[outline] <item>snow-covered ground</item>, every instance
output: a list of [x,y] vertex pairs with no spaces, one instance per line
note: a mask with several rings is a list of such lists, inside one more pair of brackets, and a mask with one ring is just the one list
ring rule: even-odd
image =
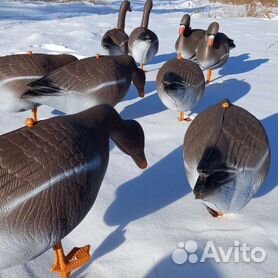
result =
[[[89,264],[74,273],[71,277],[88,278],[120,277],[139,278],[215,278],[278,277],[278,216],[277,212],[278,184],[277,161],[278,145],[278,21],[272,20],[236,17],[220,17],[222,6],[209,4],[205,1],[156,1],[150,19],[150,28],[159,36],[160,46],[158,54],[147,67],[146,97],[142,99],[138,98],[134,88],[130,89],[128,96],[116,108],[124,118],[137,119],[143,126],[146,138],[146,153],[149,165],[148,169],[141,171],[118,149],[111,145],[111,150],[109,166],[96,202],[84,221],[62,241],[67,251],[74,247],[91,243],[93,257]],[[223,68],[214,72],[214,80],[206,89],[204,98],[201,103],[193,112],[199,113],[211,105],[227,97],[235,104],[245,108],[261,120],[267,132],[271,144],[272,158],[270,173],[262,189],[252,201],[237,215],[228,215],[221,218],[212,218],[202,204],[195,199],[185,177],[182,154],[183,138],[189,124],[177,122],[177,113],[168,110],[162,105],[156,93],[155,79],[158,70],[165,61],[176,57],[174,46],[181,17],[186,11],[192,14],[192,26],[196,28],[206,28],[213,19],[207,16],[214,13],[222,31],[229,35],[234,40],[237,47],[232,50],[230,59]],[[91,56],[103,52],[100,46],[100,40],[105,31],[115,25],[120,1],[110,1],[110,5],[74,4],[54,4],[0,1],[0,55],[24,52],[69,53],[81,57]],[[267,256],[263,263],[246,262],[240,257],[239,262],[234,262],[235,248],[229,262],[216,262],[212,259],[205,262],[175,264],[172,259],[172,254],[180,242],[185,243],[189,240],[195,240],[199,246],[196,255],[200,258],[207,242],[212,240],[216,247],[222,247],[227,251],[238,240],[241,247],[244,242],[251,248],[263,247]],[[0,271],[0,278],[57,277],[49,271],[54,259],[54,253],[50,250],[30,263]],[[0,134],[4,133],[22,126],[25,118],[29,116],[30,112],[11,114],[0,114]],[[137,0],[132,2],[135,11],[127,15],[126,29],[127,33],[140,24],[144,1]],[[54,116],[58,112],[48,107],[44,106],[39,108],[39,117],[46,118]],[[183,249],[174,252],[183,258]]]

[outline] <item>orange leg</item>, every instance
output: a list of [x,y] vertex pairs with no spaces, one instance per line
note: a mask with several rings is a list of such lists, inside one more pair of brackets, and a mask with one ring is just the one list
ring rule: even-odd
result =
[[207,83],[210,83],[212,78],[212,70],[210,69],[208,69],[207,76]]
[[61,278],[69,278],[72,271],[82,266],[87,263],[90,259],[89,251],[90,247],[89,245],[83,246],[85,247],[77,248],[78,247],[73,248],[67,256],[65,256],[62,246],[61,242],[60,242],[53,246],[53,248],[55,252],[55,256],[56,255],[54,264],[51,270],[53,272],[59,272]]
[[180,53],[179,51],[177,59],[180,60],[182,59],[181,51]]
[[181,121],[179,122],[184,121],[184,112],[180,112],[180,113],[179,121]]
[[25,121],[26,126],[30,128],[32,128],[35,124],[36,123],[38,122],[37,109],[37,107],[33,107],[32,109],[32,113],[33,117],[31,118],[27,118]]
[[38,122],[38,118],[37,107],[33,107],[32,110],[33,115],[33,119],[35,123]]
[[209,211],[210,214],[214,217],[219,217],[224,216],[224,213],[223,212],[219,212],[214,210],[207,206],[206,206],[208,211]]

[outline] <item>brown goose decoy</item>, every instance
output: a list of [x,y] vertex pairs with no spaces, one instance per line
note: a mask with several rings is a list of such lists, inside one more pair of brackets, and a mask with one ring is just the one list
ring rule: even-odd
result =
[[196,199],[201,199],[207,207],[210,213],[215,216],[236,212],[246,205],[261,187],[267,175],[269,169],[271,157],[268,139],[265,131],[259,120],[243,108],[231,104],[228,100],[224,100],[201,113],[197,116],[186,132],[184,140],[184,156],[186,173],[189,183],[193,190]]
[[69,277],[71,271],[89,261],[89,246],[74,249],[65,257],[60,241],[67,235],[81,222],[93,205],[95,201],[107,168],[109,157],[109,138],[111,138],[122,151],[130,156],[141,169],[146,168],[147,164],[144,152],[144,133],[139,123],[133,120],[123,120],[115,110],[109,105],[99,105],[77,114],[58,117],[38,122],[32,129],[25,127],[4,135],[0,136],[0,256],[1,254],[0,269],[6,268],[29,261],[43,253],[54,246],[56,258],[52,271],[59,272],[62,277]]
[[29,101],[31,100],[22,99],[22,95],[28,91],[29,89],[27,85],[31,82],[40,78],[53,70],[77,60],[77,58],[71,55],[63,55],[37,54],[30,52],[27,54],[19,54],[0,57],[0,111],[7,112],[19,112],[33,109],[33,117],[35,122],[37,119],[36,103]]
[[41,79],[29,84],[31,91],[24,95],[23,98],[37,103],[48,105],[66,113],[76,113],[87,109],[98,104],[108,104],[115,106],[127,93],[132,81],[137,89],[140,96],[144,96],[145,75],[144,71],[138,68],[133,58],[127,55],[115,56],[101,56],[97,55],[96,57],[91,57],[80,60],[60,68],[52,72]]
[[162,66],[158,73],[156,81],[157,83],[157,89],[158,95],[165,106],[170,109],[175,110],[180,113],[180,122],[185,120],[190,121],[190,117],[184,118],[184,111],[190,111],[199,103],[203,96],[205,87],[205,83],[204,76],[202,71],[197,64],[189,60],[183,59],[176,59],[167,62]]
[[196,55],[198,62],[202,68],[208,70],[207,79],[208,84],[211,80],[212,76],[212,70],[220,67],[225,64],[229,57],[230,48],[231,49],[235,47],[233,40],[229,38],[223,33],[218,32],[219,28],[219,24],[216,22],[212,22],[209,26],[203,38],[199,43],[196,50]]
[[204,36],[206,31],[201,29],[191,29],[190,24],[190,16],[189,14],[185,14],[182,18],[179,29],[179,36],[176,42],[175,47],[179,58],[189,59],[197,62],[196,57],[196,49],[199,42]]
[[129,38],[128,43],[129,51],[137,63],[141,64],[141,68],[143,69],[143,65],[147,63],[154,57],[158,50],[159,44],[158,38],[156,34],[150,30],[148,28],[149,17],[153,4],[152,0],[147,0],[144,7],[144,11],[141,26],[133,30]]
[[131,12],[130,2],[128,1],[123,1],[120,7],[118,20],[117,27],[106,32],[103,37],[101,43],[102,47],[107,51],[109,55],[119,55],[128,54],[128,41],[129,37],[128,36],[125,32],[124,30],[125,26],[125,22],[126,12],[129,11]]

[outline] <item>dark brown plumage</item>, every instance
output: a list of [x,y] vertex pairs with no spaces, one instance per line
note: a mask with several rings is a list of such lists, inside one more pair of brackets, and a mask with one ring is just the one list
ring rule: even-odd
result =
[[75,227],[81,222],[94,203],[107,168],[109,156],[109,137],[127,154],[131,156],[140,168],[145,168],[147,164],[144,153],[144,133],[141,127],[135,120],[122,120],[118,113],[108,105],[100,105],[86,111],[73,115],[53,118],[39,122],[32,128],[22,128],[7,134],[0,136],[0,253],[1,257],[0,268],[5,268],[28,261],[43,253],[63,238]]
[[184,144],[184,155],[186,172],[189,183],[192,188],[197,199],[202,199],[209,208],[209,212],[216,212],[216,215],[226,213],[235,212],[244,207],[251,199],[261,187],[267,175],[270,163],[270,152],[268,139],[264,129],[260,122],[251,114],[244,109],[231,104],[227,99],[211,107],[198,115],[189,127],[185,135]]
[[0,57],[0,111],[15,112],[25,111],[32,108],[35,104],[29,101],[21,99],[21,96],[28,91],[27,84],[42,77],[53,70],[77,60],[77,58],[71,55],[61,55],[39,54],[19,54],[15,55],[11,55]]
[[170,109],[174,110],[178,112],[183,112],[190,111],[199,103],[203,96],[205,87],[205,83],[204,76],[201,70],[197,64],[189,60],[183,59],[175,59],[165,63],[159,71],[156,79],[157,83],[157,89],[158,95],[165,106]]
[[192,29],[190,26],[190,21],[191,19],[189,14],[185,14],[182,18],[180,23],[179,34],[180,34],[176,42],[175,46],[177,53],[182,56],[181,57],[185,59],[189,59],[193,60],[197,62],[196,57],[196,51],[199,41],[203,38],[206,31],[201,29]]
[[95,105],[106,103],[115,106],[127,93],[132,81],[136,87],[140,96],[144,96],[145,74],[141,69],[138,69],[134,60],[131,56],[125,55],[120,56],[107,56],[91,57],[77,61],[52,72],[44,77],[28,85],[33,92],[28,92],[23,98],[41,104],[45,104],[68,113],[75,113],[89,108]]
[[125,22],[126,12],[129,11],[131,12],[130,2],[128,1],[123,1],[120,8],[119,13],[117,28],[112,29],[107,31],[102,38],[101,44],[103,48],[107,51],[109,55],[119,55],[128,54],[128,40],[129,38],[127,34],[126,34],[124,30],[125,26]]
[[158,50],[159,44],[158,38],[155,33],[148,29],[149,17],[153,4],[152,0],[147,0],[144,7],[144,11],[142,19],[141,26],[133,30],[130,35],[128,42],[129,51],[137,63],[140,63],[142,66],[150,61],[154,57]]

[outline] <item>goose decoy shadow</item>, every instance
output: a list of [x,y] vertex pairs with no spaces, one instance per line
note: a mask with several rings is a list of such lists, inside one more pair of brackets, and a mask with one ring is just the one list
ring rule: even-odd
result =
[[211,106],[216,104],[223,100],[223,96],[227,98],[228,98],[231,103],[234,103],[239,100],[250,92],[251,88],[251,85],[245,80],[231,79],[227,79],[220,83],[212,83],[205,87],[205,93],[203,98],[200,102],[199,104],[194,110],[195,113],[200,113]]
[[220,76],[224,76],[238,74],[245,73],[253,70],[268,62],[270,60],[266,58],[263,58],[250,60],[250,55],[249,53],[245,53],[237,56],[230,56],[225,66],[219,70],[219,74]]
[[278,138],[278,113],[276,113],[262,120],[262,124],[264,127],[268,136],[269,140],[271,153],[272,155],[271,159],[271,163],[269,173],[264,183],[264,184],[254,197],[258,198],[263,196],[271,192],[278,184],[278,171],[277,173],[278,165],[278,144],[277,146]]

